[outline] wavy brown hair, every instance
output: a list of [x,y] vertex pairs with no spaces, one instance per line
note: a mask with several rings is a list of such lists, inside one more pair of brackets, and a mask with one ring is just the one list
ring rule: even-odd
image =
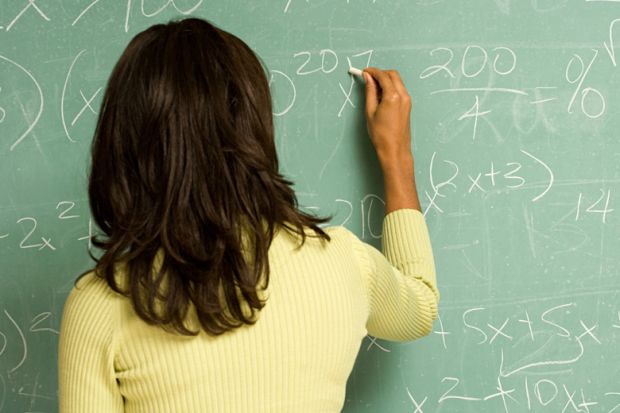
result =
[[[102,103],[92,144],[92,162],[88,192],[93,219],[105,235],[93,238],[93,244],[103,252],[96,260],[95,274],[105,279],[113,290],[130,298],[137,315],[147,322],[184,335],[197,335],[200,331],[189,329],[186,318],[192,304],[202,329],[208,334],[217,335],[257,320],[256,315],[265,304],[260,294],[269,283],[268,250],[277,230],[281,228],[299,236],[300,247],[309,235],[329,241],[329,236],[318,226],[328,220],[300,212],[291,183],[279,173],[274,137],[271,98],[266,73],[258,57],[242,40],[202,19],[191,18],[152,26],[132,39],[112,71]],[[126,283],[120,285],[117,278],[118,263],[126,275]]]

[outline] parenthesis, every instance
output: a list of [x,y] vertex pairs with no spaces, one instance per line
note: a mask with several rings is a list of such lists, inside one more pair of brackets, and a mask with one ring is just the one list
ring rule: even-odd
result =
[[524,150],[521,150],[522,153],[533,159],[540,164],[546,169],[549,174],[549,182],[547,188],[540,194],[532,199],[532,202],[535,202],[544,196],[550,189],[553,184],[554,180],[554,175],[552,171],[547,164],[533,155]]
[[64,130],[67,138],[72,142],[77,142],[71,138],[67,126],[64,113],[64,103],[66,91],[69,79],[74,66],[78,58],[87,50],[85,49],[79,52],[75,57],[72,62],[67,73],[63,87],[61,97],[61,119]]
[[21,359],[17,365],[8,371],[9,375],[15,371],[21,367],[25,361],[27,356],[27,345],[25,337],[20,327],[19,326],[11,316],[5,309],[4,312],[6,316],[11,322],[15,327],[21,339],[23,346],[23,354]]
[[282,111],[277,113],[273,113],[274,116],[282,116],[288,112],[293,106],[296,100],[296,96],[297,94],[295,85],[291,78],[284,73],[280,71],[276,70],[271,70],[271,75],[269,83],[270,86],[273,82],[273,74],[276,73],[281,75],[285,77],[290,83],[293,89],[293,97],[291,103]]
[[32,123],[27,129],[10,147],[10,151],[13,151],[16,146],[31,132],[34,127],[38,122],[43,111],[44,103],[44,99],[41,87],[33,75],[26,69],[22,66],[16,62],[0,54],[0,59],[8,62],[14,65],[24,72],[33,82],[38,90],[40,101],[39,111],[37,115]]

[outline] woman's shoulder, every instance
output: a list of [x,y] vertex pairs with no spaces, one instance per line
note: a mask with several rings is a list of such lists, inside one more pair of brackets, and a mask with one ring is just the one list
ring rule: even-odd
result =
[[330,236],[331,240],[340,245],[345,245],[351,247],[354,251],[361,247],[363,243],[355,233],[346,227],[341,225],[331,226],[324,228],[325,232]]
[[60,365],[66,365],[70,360],[72,351],[84,352],[91,351],[111,351],[113,339],[119,327],[118,306],[114,296],[114,292],[109,288],[106,281],[98,276],[93,272],[88,272],[78,278],[64,303],[60,332],[60,352],[59,361]]
[[104,287],[108,286],[107,282],[104,278],[100,276],[93,270],[80,274],[76,280],[71,294],[100,294],[106,291]]
[[94,270],[89,271],[84,273],[78,276],[74,283],[74,287],[72,291],[80,291],[86,289],[91,289],[96,287],[100,282],[105,281],[101,277],[97,276]]
[[[329,240],[328,240],[318,234],[316,234],[312,228],[303,228],[306,235],[304,245],[321,248],[324,248],[335,245],[349,244],[353,245],[361,242],[357,236],[351,231],[345,227],[340,225],[333,226],[325,226],[320,228],[329,236]],[[284,227],[280,227],[274,240],[277,240],[276,244],[280,244],[280,242],[293,247],[301,245],[301,236],[295,232]]]
[[366,272],[369,265],[366,248],[368,247],[354,232],[343,226],[338,225],[334,226],[327,226],[320,228],[328,235],[329,240],[314,234],[312,229],[308,228],[306,233],[307,235],[303,244],[301,244],[301,237],[297,234],[291,231],[279,231],[272,245],[272,251],[279,253],[293,254],[294,257],[299,254],[304,256],[309,254],[314,257],[321,257],[325,258],[329,256],[344,262],[348,262]]
[[114,292],[110,287],[105,279],[99,276],[93,271],[89,271],[79,276],[75,282],[73,287],[69,294],[65,303],[66,310],[75,311],[82,311],[86,309],[102,309],[109,308],[109,304],[117,299],[121,296]]

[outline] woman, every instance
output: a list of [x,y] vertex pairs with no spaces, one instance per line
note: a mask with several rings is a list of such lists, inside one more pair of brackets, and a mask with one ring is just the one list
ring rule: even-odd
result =
[[384,256],[342,227],[321,229],[322,220],[299,211],[291,184],[278,173],[268,80],[258,58],[240,39],[198,18],[149,27],[130,42],[111,74],[101,108],[93,143],[89,195],[93,217],[106,236],[93,241],[103,252],[94,270],[79,278],[65,305],[59,348],[59,396],[61,413],[86,412],[338,412],[343,406],[345,386],[363,338],[368,334],[390,340],[412,340],[430,333],[438,299],[431,246],[415,188],[409,126],[410,99],[397,72],[365,69],[367,125],[383,171],[385,187]]

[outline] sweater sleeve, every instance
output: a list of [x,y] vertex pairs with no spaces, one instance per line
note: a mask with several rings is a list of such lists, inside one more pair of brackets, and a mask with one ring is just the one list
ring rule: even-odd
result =
[[356,239],[356,249],[360,258],[362,271],[367,286],[370,312],[366,327],[369,335],[392,341],[409,341],[430,334],[433,322],[437,317],[437,306],[439,295],[436,284],[435,268],[429,234],[423,215],[420,211],[413,209],[400,209],[385,216],[383,230],[383,254],[373,247]]
[[111,291],[105,282],[90,273],[80,279],[69,295],[64,307],[60,333],[58,365],[59,371],[59,413],[81,413],[85,412],[96,413],[120,413],[124,411],[123,400],[116,382],[114,366],[114,334],[117,317]]

